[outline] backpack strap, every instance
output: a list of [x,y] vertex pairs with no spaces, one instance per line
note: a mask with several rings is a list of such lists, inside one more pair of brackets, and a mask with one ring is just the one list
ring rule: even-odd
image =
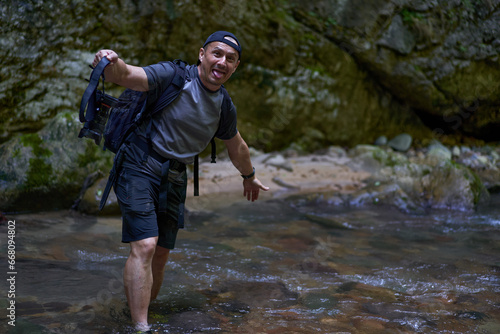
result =
[[175,59],[172,63],[177,66],[173,66],[174,70],[174,75],[167,89],[165,90],[156,103],[153,110],[152,109],[151,115],[157,112],[162,110],[169,104],[177,97],[184,86],[186,77],[186,64],[183,60]]
[[151,124],[152,116],[157,113],[163,110],[164,108],[175,100],[183,89],[186,77],[186,63],[177,59],[171,62],[167,62],[173,67],[174,73],[172,77],[165,90],[162,94],[154,104],[150,112],[147,113],[149,120],[146,133],[149,147],[146,153],[145,158],[149,155],[152,149],[151,131],[152,127]]
[[[223,96],[223,101],[221,107],[221,115],[218,128],[219,130],[222,120],[222,114],[226,113],[230,110],[231,106],[231,100],[227,91],[222,84],[221,89]],[[199,155],[196,155],[194,159],[193,181],[194,185],[194,196],[199,196]],[[216,163],[216,151],[217,151],[215,139],[215,133],[210,142],[211,148],[211,163]]]
[[197,154],[194,158],[193,180],[194,192],[194,196],[199,196],[199,155]]

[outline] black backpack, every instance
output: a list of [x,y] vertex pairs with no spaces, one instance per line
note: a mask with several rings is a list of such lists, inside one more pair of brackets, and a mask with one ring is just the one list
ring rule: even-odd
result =
[[[147,93],[127,89],[117,98],[104,93],[104,68],[109,64],[109,60],[104,56],[99,63],[93,70],[89,81],[89,85],[83,95],[80,106],[80,120],[84,125],[79,134],[79,138],[86,137],[93,139],[97,145],[100,145],[101,139],[104,138],[103,149],[107,149],[116,154],[127,138],[147,117],[152,115],[161,110],[176,99],[184,85],[186,74],[186,63],[180,60],[176,60],[169,62],[172,66],[175,72],[171,82],[161,96],[154,104],[148,108]],[[102,86],[102,91],[98,90],[98,84],[101,76],[103,81]]]
[[[93,70],[90,77],[89,84],[82,97],[79,116],[81,121],[84,125],[79,134],[79,138],[86,137],[94,140],[98,146],[104,137],[103,149],[117,153],[107,184],[101,199],[100,210],[104,207],[110,190],[116,179],[118,170],[121,164],[123,157],[119,149],[142,123],[156,113],[162,110],[176,99],[182,90],[186,79],[186,62],[179,60],[168,62],[173,68],[175,73],[168,87],[154,103],[148,104],[147,93],[127,89],[117,98],[104,93],[104,69],[110,62],[105,56]],[[199,196],[198,164],[199,159],[197,154],[194,163],[194,195]],[[221,107],[227,110],[230,106],[230,99],[226,91],[223,87],[224,100]],[[216,148],[214,138],[211,139],[211,162],[215,164]],[[99,81],[102,76],[102,91],[98,89]]]

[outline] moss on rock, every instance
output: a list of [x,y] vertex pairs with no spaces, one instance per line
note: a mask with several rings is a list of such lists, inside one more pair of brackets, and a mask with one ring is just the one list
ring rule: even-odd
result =
[[29,161],[29,168],[27,174],[26,173],[27,178],[24,186],[28,191],[37,188],[43,187],[48,185],[52,179],[53,170],[51,165],[47,163],[44,159],[36,157],[38,158],[31,158]]

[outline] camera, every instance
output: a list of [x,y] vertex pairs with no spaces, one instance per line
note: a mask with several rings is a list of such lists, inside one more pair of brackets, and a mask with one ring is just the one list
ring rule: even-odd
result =
[[97,145],[101,145],[100,144],[104,131],[107,120],[108,120],[109,112],[118,102],[118,99],[114,97],[97,90],[96,93],[96,102],[94,110],[94,116],[92,120],[85,123],[79,134],[79,138],[86,137],[92,139]]

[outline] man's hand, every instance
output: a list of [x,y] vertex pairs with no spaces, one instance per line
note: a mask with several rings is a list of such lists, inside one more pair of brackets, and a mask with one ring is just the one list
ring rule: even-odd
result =
[[255,170],[252,166],[249,150],[247,145],[238,131],[237,134],[232,138],[228,140],[224,140],[229,156],[234,166],[238,169],[241,174],[250,176],[249,172],[253,170],[252,177],[244,178],[243,184],[244,190],[243,195],[247,197],[248,200],[253,202],[258,199],[260,190],[266,191],[270,188],[265,186],[255,176]]
[[250,179],[245,179],[243,182],[244,191],[243,196],[246,196],[249,202],[251,200],[252,202],[258,199],[259,194],[260,190],[267,191],[269,190],[269,187],[264,186],[256,177],[254,177]]
[[148,81],[146,73],[142,67],[135,66],[126,64],[118,55],[114,50],[104,49],[96,53],[92,64],[94,67],[98,65],[102,58],[106,57],[110,62],[104,71],[105,77],[105,81],[114,83],[118,85],[138,91],[148,91],[149,87]]
[[95,55],[94,61],[93,61],[92,65],[95,67],[99,63],[101,59],[105,57],[110,61],[110,65],[111,65],[115,64],[118,60],[119,59],[118,55],[115,51],[111,50],[99,50]]

